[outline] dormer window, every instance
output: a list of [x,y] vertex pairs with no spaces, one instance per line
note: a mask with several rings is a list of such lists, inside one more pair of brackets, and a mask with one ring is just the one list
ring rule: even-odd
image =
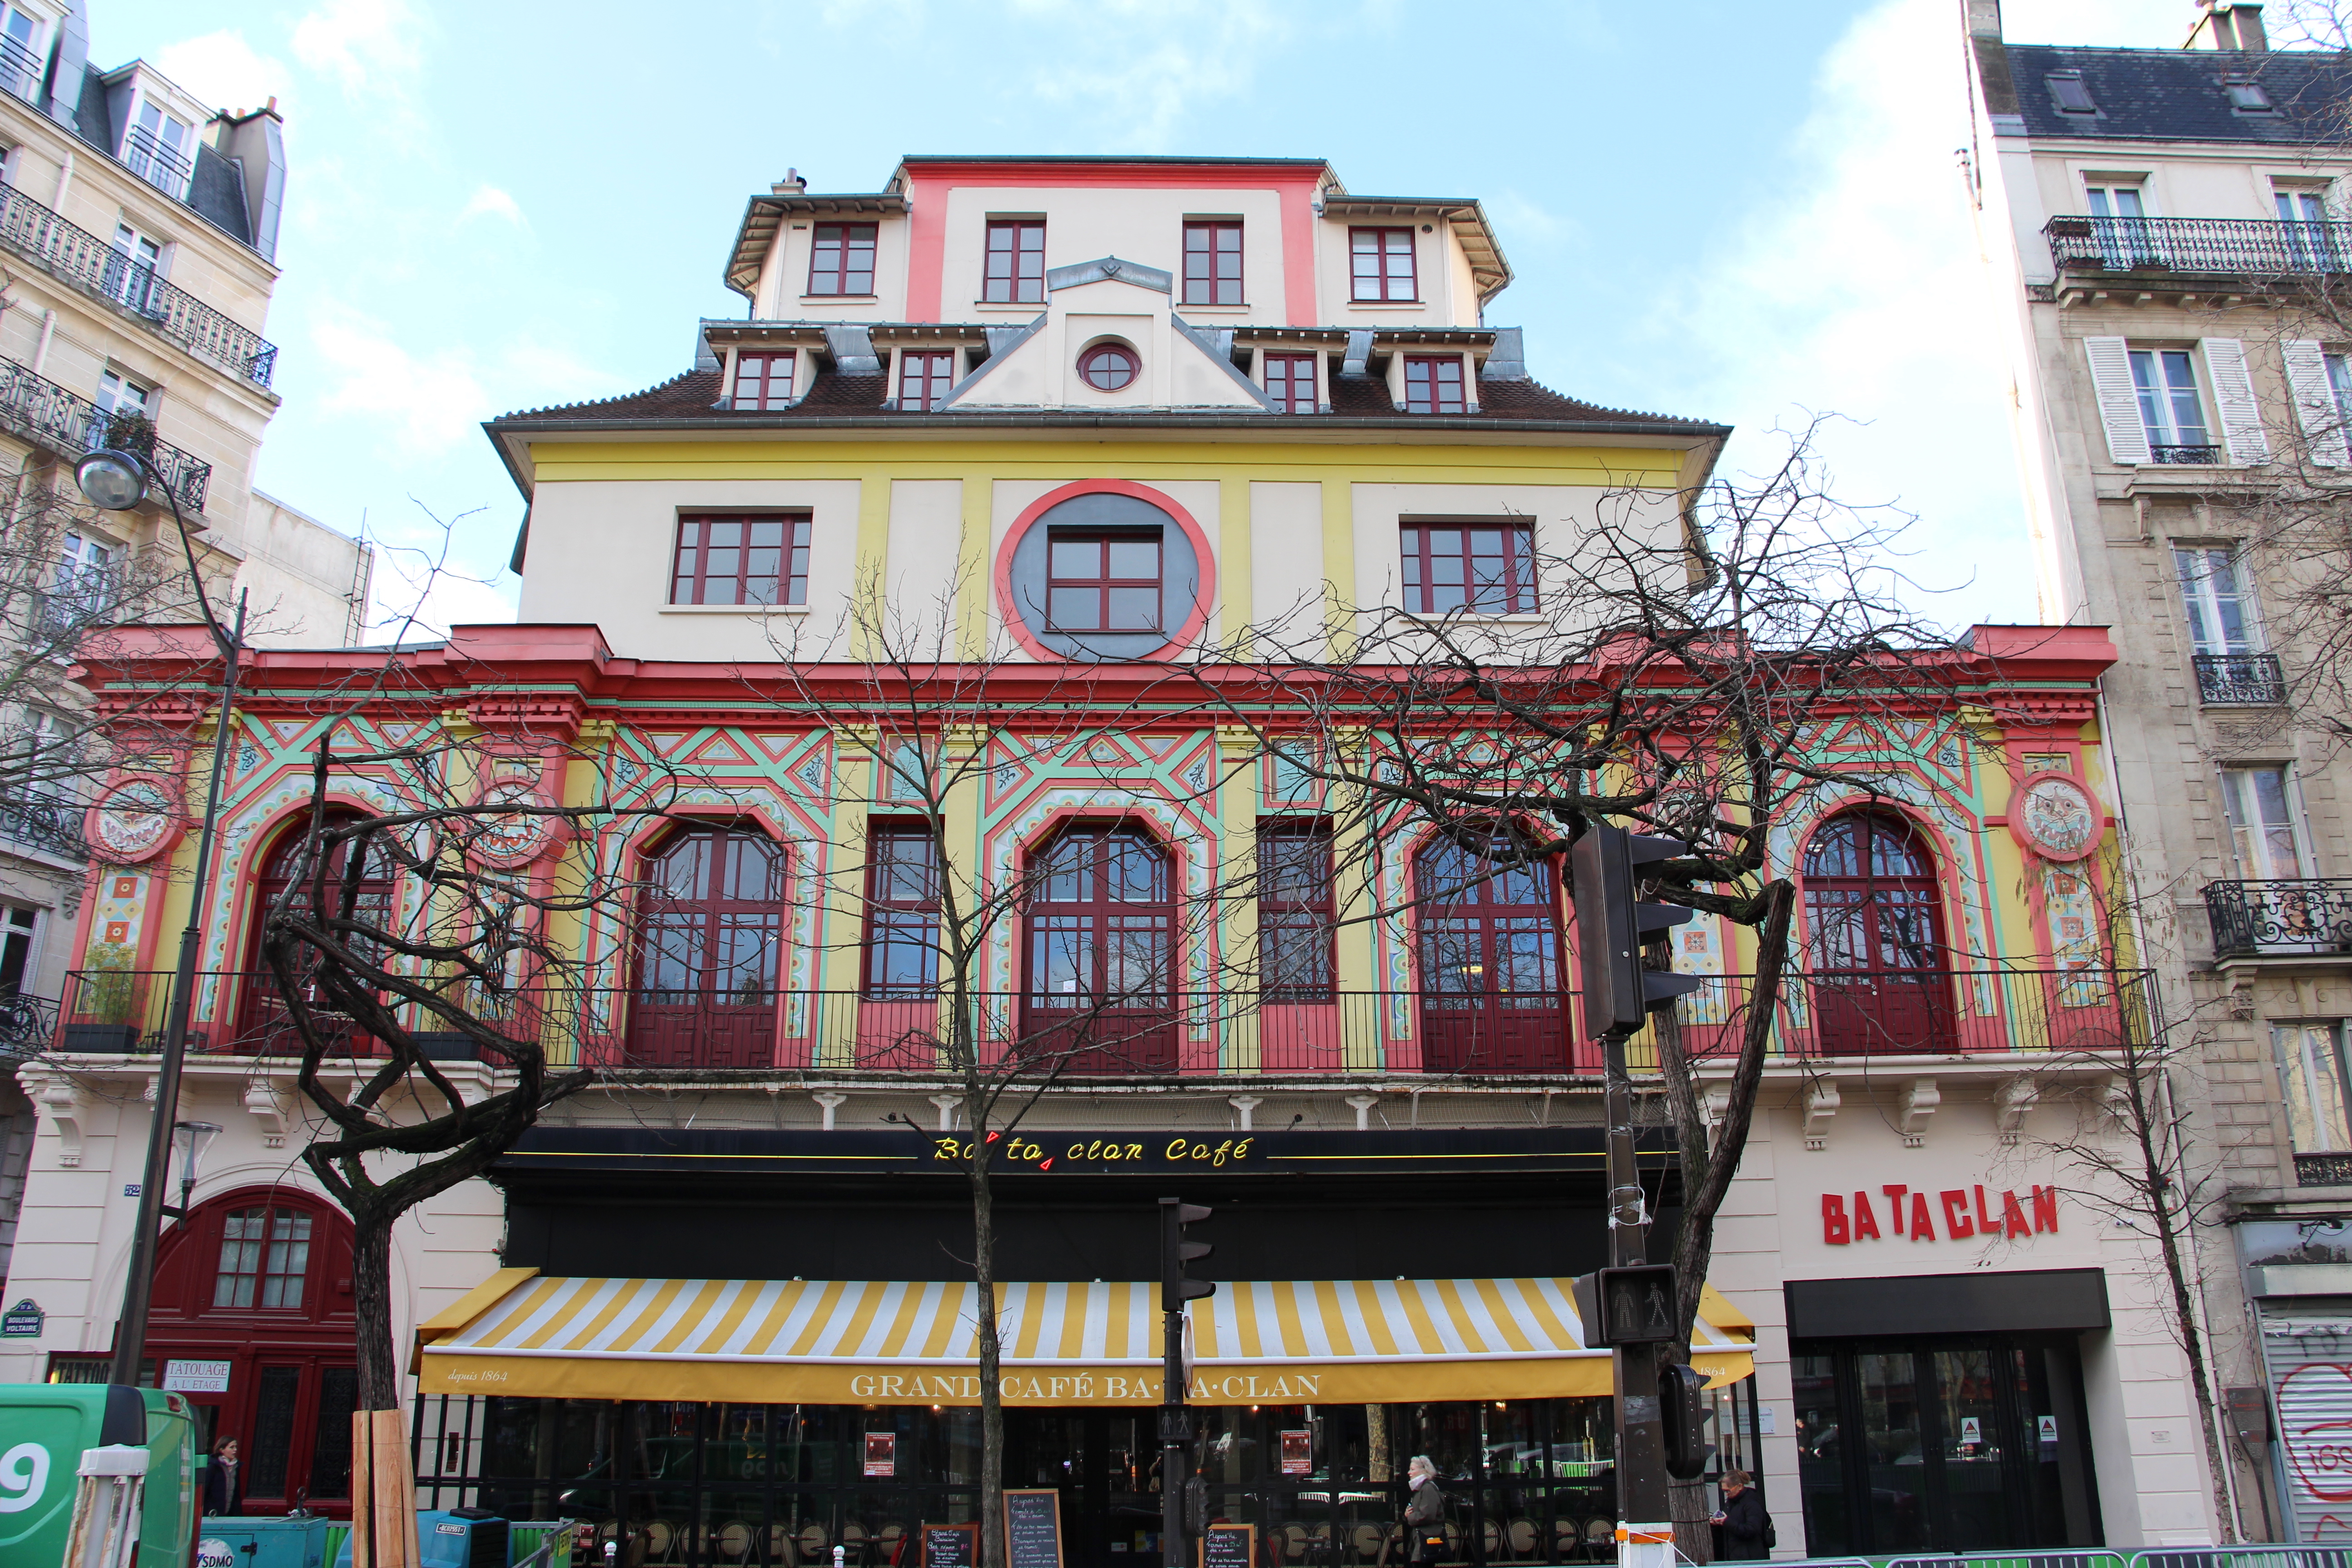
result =
[[1040,303],[1045,300],[1045,220],[1037,219],[992,220],[987,224],[983,303]]
[[2255,82],[2242,79],[2231,79],[2224,82],[2224,89],[2233,110],[2245,113],[2270,113],[2274,111],[2274,107],[2263,88]]
[[1311,353],[1267,353],[1265,357],[1265,392],[1279,412],[1289,414],[1312,414],[1318,411],[1317,356]]
[[38,47],[42,31],[40,21],[15,5],[0,5],[0,88],[27,101],[36,100],[44,71]]
[[184,196],[192,176],[194,141],[191,127],[152,102],[142,102],[135,121],[125,133],[123,162],[137,174],[176,200]]
[[907,350],[898,353],[899,375],[898,406],[902,411],[925,412],[935,410],[944,403],[953,383],[956,354],[953,350]]
[[1238,306],[1244,304],[1242,258],[1243,225],[1237,221],[1194,221],[1184,224],[1183,304],[1205,306]]
[[1352,296],[1356,302],[1412,302],[1417,300],[1413,232],[1409,226],[1391,227],[1356,227],[1349,230]]
[[790,350],[780,353],[739,353],[730,406],[739,411],[769,411],[784,409],[792,404],[796,353]]
[[1132,384],[1140,370],[1139,360],[1133,350],[1121,343],[1108,342],[1096,344],[1085,351],[1076,364],[1080,377],[1089,387],[1105,392],[1119,391]]
[[1410,355],[1405,358],[1404,375],[1407,412],[1414,414],[1458,415],[1465,412],[1463,363],[1460,355]]
[[2052,72],[2045,77],[2045,82],[2060,112],[2072,115],[2095,115],[2098,112],[2096,104],[2080,71]]
[[807,294],[814,296],[867,296],[872,294],[877,227],[875,224],[819,224],[814,226]]

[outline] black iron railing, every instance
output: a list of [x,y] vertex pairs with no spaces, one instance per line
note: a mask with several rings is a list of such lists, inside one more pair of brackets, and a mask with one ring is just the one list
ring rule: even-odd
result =
[[2280,659],[2269,654],[2199,654],[2191,657],[2200,700],[2206,705],[2276,705],[2285,701],[2285,690]]
[[2101,217],[2068,215],[2050,219],[2043,231],[2059,269],[2119,271],[2151,269],[2236,276],[2316,275],[2352,271],[2352,223],[2315,221]]
[[83,830],[87,808],[80,803],[37,795],[17,798],[0,797],[0,838],[80,862],[89,858]]
[[[76,226],[14,187],[0,185],[0,244],[32,260],[49,273],[132,311],[190,353],[262,387],[270,384],[278,347],[184,290],[156,276],[152,266],[137,262],[110,243]],[[5,61],[0,59],[0,82],[5,79]]]
[[2237,880],[2210,883],[2204,889],[2215,952],[2218,957],[2285,956],[2352,952],[2352,879],[2295,879],[2292,880]]
[[11,994],[0,994],[0,1060],[29,1057],[48,1046],[55,1035],[58,1007],[58,999]]
[[2223,458],[2223,448],[2218,444],[2151,443],[2149,447],[2151,463],[2158,465],[2185,466],[2220,466]]
[[2333,1152],[2313,1153],[2299,1152],[2294,1155],[2296,1182],[2300,1186],[2320,1186],[2352,1185],[2352,1153]]
[[145,128],[133,126],[125,134],[121,161],[142,178],[175,199],[184,198],[187,193],[193,170],[188,158],[165,146]]
[[39,58],[16,39],[0,34],[0,89],[28,102],[37,103],[37,96],[43,75],[43,66]]
[[187,510],[202,511],[208,491],[210,467],[186,452],[152,437],[152,426],[141,416],[117,415],[11,361],[0,360],[0,425],[72,460],[110,445],[127,445],[145,454]]

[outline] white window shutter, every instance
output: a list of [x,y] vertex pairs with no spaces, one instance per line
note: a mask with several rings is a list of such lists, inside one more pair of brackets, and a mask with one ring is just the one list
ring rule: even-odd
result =
[[2149,445],[2132,379],[2125,338],[2117,337],[2085,337],[2084,342],[2111,460],[2120,466],[2142,465],[2150,461]]
[[2210,338],[2200,341],[2230,462],[2236,466],[2256,466],[2270,461],[2269,446],[2252,384],[2242,341],[2231,339]]
[[2323,347],[2317,340],[2291,340],[2283,344],[2283,357],[2299,427],[2305,439],[2309,460],[2319,467],[2345,467],[2349,457],[2343,421],[2327,376]]

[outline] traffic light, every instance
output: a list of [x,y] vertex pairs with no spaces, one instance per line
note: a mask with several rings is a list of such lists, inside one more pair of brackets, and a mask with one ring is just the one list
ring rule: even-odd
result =
[[1677,1272],[1672,1265],[1643,1265],[1606,1268],[1576,1278],[1572,1282],[1575,1301],[1584,1330],[1585,1342],[1591,1347],[1669,1342],[1676,1338],[1675,1319],[1677,1293]]
[[1214,1283],[1191,1279],[1186,1272],[1187,1265],[1210,1257],[1214,1249],[1210,1244],[1185,1239],[1185,1226],[1207,1220],[1213,1212],[1209,1206],[1188,1205],[1174,1197],[1160,1197],[1162,1233],[1163,1311],[1180,1312],[1187,1301],[1214,1295]]
[[1572,845],[1570,858],[1586,1021],[1592,1034],[1630,1033],[1643,1026],[1649,1010],[1701,986],[1700,979],[1643,969],[1641,947],[1651,935],[1694,918],[1691,909],[1635,901],[1635,867],[1687,855],[1690,847],[1675,838],[1632,834],[1619,827],[1595,825]]
[[1665,1466],[1670,1476],[1685,1481],[1704,1473],[1710,1447],[1706,1440],[1705,1423],[1709,1414],[1704,1395],[1706,1376],[1687,1364],[1668,1364],[1658,1368],[1659,1391]]

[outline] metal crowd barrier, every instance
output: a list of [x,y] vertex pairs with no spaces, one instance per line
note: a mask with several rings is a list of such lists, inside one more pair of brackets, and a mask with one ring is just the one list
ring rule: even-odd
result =
[[2126,1552],[2105,1549],[2070,1549],[2041,1551],[1917,1554],[1867,1559],[1856,1556],[1813,1557],[1775,1560],[1770,1568],[2352,1568],[2352,1548],[2261,1544],[2233,1547],[2153,1548]]

